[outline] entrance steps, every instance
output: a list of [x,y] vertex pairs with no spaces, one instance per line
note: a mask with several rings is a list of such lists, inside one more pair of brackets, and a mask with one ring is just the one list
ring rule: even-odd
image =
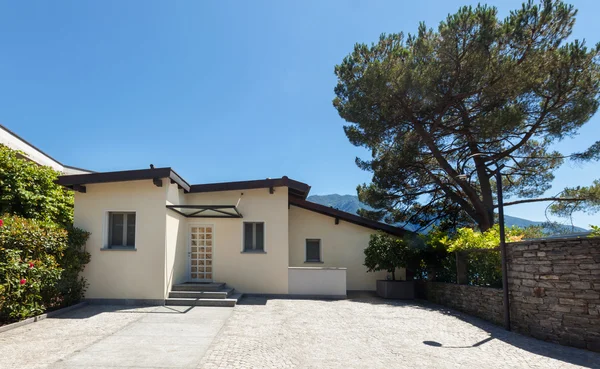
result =
[[165,302],[166,305],[193,306],[224,306],[233,307],[241,297],[242,293],[236,293],[233,288],[228,288],[225,283],[211,283],[190,282],[174,285]]

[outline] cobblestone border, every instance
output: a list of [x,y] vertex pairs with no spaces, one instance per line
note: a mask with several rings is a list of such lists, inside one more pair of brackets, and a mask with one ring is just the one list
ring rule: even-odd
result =
[[0,327],[0,333],[4,332],[23,326],[34,323],[38,321],[53,317],[85,306],[89,304],[86,302],[80,302],[80,303],[46,313],[40,315],[25,319],[25,320],[5,325]]

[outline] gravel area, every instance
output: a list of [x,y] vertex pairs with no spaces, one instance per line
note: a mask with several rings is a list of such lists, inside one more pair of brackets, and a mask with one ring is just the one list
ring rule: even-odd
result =
[[574,368],[583,367],[600,368],[600,354],[545,342],[506,331],[502,328],[469,316],[434,305],[416,303],[390,302],[364,295],[349,300],[327,301],[280,299],[269,299],[254,297],[243,298],[203,358],[200,368],[399,368]]

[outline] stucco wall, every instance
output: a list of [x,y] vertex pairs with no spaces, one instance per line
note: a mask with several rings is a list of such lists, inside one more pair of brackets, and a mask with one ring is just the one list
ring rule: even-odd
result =
[[[165,269],[165,249],[166,187],[156,187],[151,180],[86,185],[87,193],[75,193],[74,225],[92,233],[85,247],[91,255],[91,261],[85,268],[83,275],[89,283],[85,298],[118,299],[164,299]],[[103,249],[107,240],[107,211],[136,211],[136,251],[107,250]],[[164,184],[169,182],[163,179]]]
[[[165,299],[167,296],[174,284],[182,283],[187,280],[187,241],[188,223],[187,218],[171,210],[167,210],[166,215],[165,254],[166,265],[165,266],[165,273],[166,277],[164,283]],[[177,184],[169,184],[167,189],[166,200],[166,205],[180,205],[185,203],[185,196],[183,190],[178,189]]]
[[[243,219],[211,218],[207,219],[197,218],[187,218],[187,224],[214,224],[213,280],[226,283],[237,290],[245,293],[288,294],[288,191],[287,187],[276,187],[274,194],[270,194],[268,188],[246,190],[185,194],[185,203],[189,205],[236,205],[242,193],[238,208],[242,215]],[[242,253],[242,221],[261,221],[265,223],[265,253]]]
[[[317,266],[347,268],[346,278],[347,282],[347,290],[376,290],[376,279],[386,279],[387,273],[383,272],[367,273],[366,268],[363,264],[365,259],[364,250],[368,245],[370,235],[377,232],[372,229],[356,225],[342,220],[336,226],[334,218],[291,205],[289,211],[289,266],[294,267]],[[305,245],[306,239],[321,239],[322,263],[305,263]],[[405,275],[403,269],[396,277]]]
[[288,271],[289,279],[289,294],[294,295],[316,296],[339,297],[346,297],[346,268],[331,268],[309,267],[290,267]]

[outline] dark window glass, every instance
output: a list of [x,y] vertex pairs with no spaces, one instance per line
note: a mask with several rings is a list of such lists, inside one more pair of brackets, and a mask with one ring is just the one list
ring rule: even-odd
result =
[[123,246],[123,236],[124,218],[124,214],[112,213],[114,214],[110,214],[110,246]]
[[255,249],[257,250],[264,251],[264,223],[255,223]]
[[244,223],[244,250],[246,251],[253,250],[253,223]]
[[306,261],[321,261],[320,254],[320,240],[306,240]]
[[129,246],[135,246],[135,235],[136,217],[136,213],[132,213],[127,215],[127,241],[126,245]]

